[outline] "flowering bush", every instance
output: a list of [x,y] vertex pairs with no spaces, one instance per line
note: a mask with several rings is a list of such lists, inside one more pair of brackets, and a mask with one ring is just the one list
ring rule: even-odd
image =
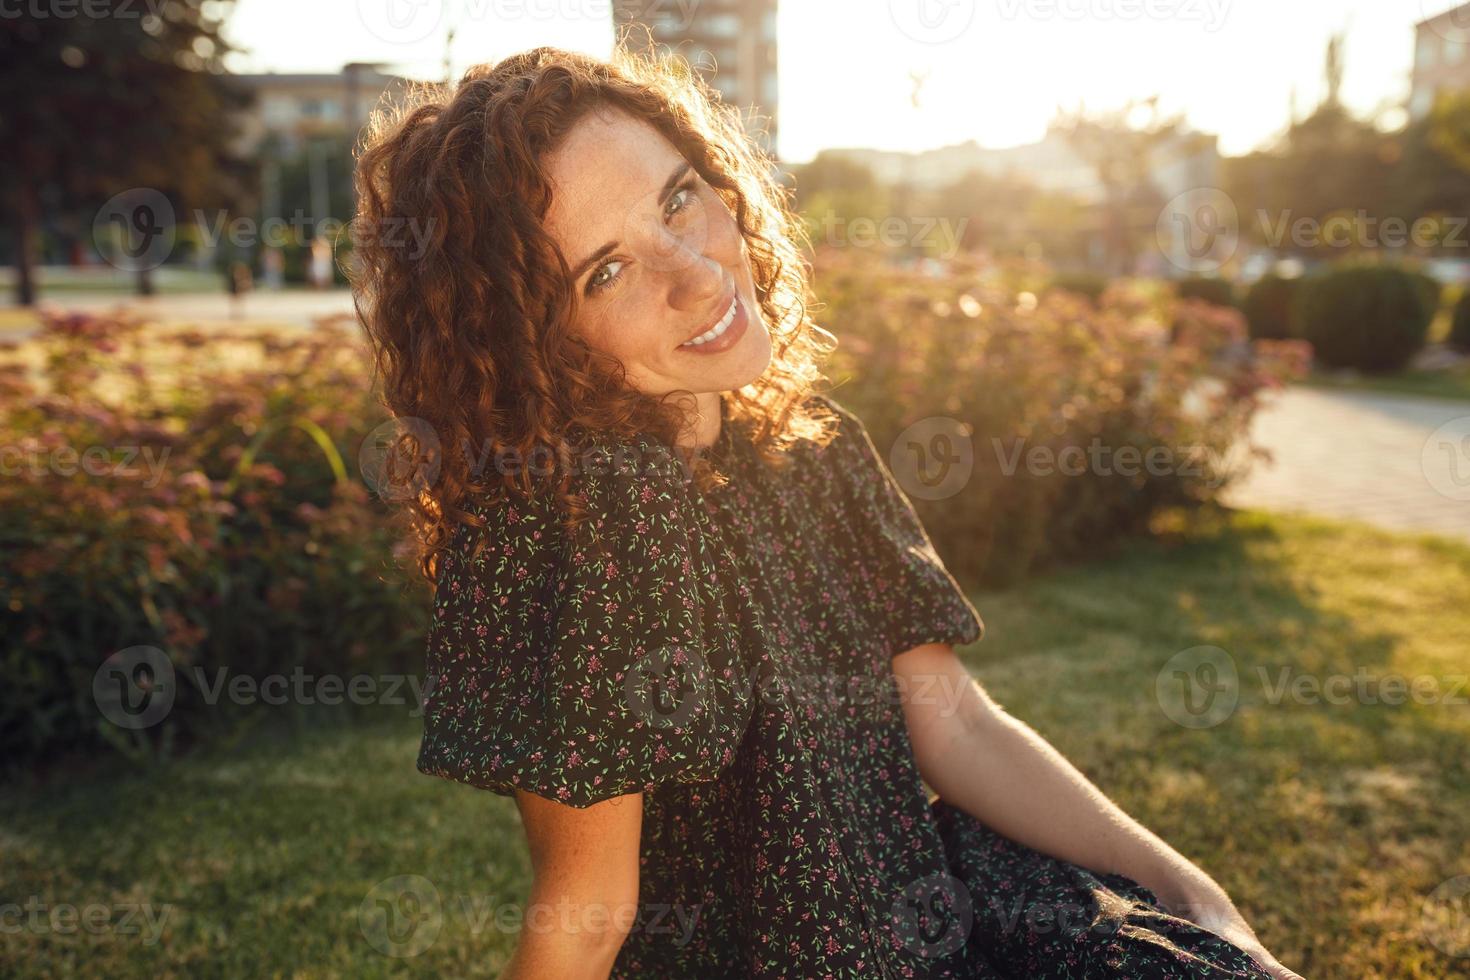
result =
[[[993,584],[1012,582],[1038,565],[1100,552],[1121,535],[1143,528],[1161,507],[1210,501],[1251,462],[1244,440],[1259,393],[1305,373],[1311,350],[1299,341],[1249,341],[1240,312],[1123,282],[1109,285],[1095,309],[1086,299],[1060,290],[1039,295],[1014,286],[1035,281],[972,263],[956,265],[951,277],[940,279],[893,270],[870,256],[824,256],[817,269],[818,321],[841,339],[832,370],[836,397],[861,416],[955,574]],[[968,475],[956,480],[940,472],[969,466]]]
[[[352,678],[419,671],[430,603],[423,585],[394,552],[405,540],[389,505],[377,500],[358,475],[358,451],[384,420],[356,328],[325,321],[312,330],[178,332],[126,316],[49,315],[38,338],[0,353],[0,752],[9,764],[30,764],[56,751],[85,751],[107,744],[142,755],[261,716],[258,703],[239,704],[220,683],[297,676]],[[838,398],[861,416],[903,483],[954,571],[984,581],[1011,581],[1044,562],[1092,553],[1170,504],[1209,500],[1229,477],[1224,454],[1244,433],[1259,392],[1305,369],[1307,349],[1297,341],[1248,342],[1240,313],[1123,281],[1109,285],[1096,304],[1062,291],[1037,297],[1050,276],[1032,263],[895,271],[861,253],[825,254],[818,265],[819,320],[842,339],[830,372]],[[141,647],[159,650],[173,670],[172,706],[146,728],[112,724],[103,705],[108,658]],[[968,445],[968,476],[943,494],[926,495],[935,462],[951,461]],[[1127,466],[1123,453],[1160,451],[1161,466]],[[927,429],[898,443],[899,433],[925,418]]]
[[[0,752],[11,764],[37,761],[44,752],[91,749],[107,738],[126,750],[152,753],[177,740],[231,726],[247,715],[215,682],[243,675],[257,683],[271,675],[342,675],[411,668],[421,657],[425,604],[422,591],[391,557],[396,534],[386,505],[377,501],[341,456],[382,419],[355,333],[329,322],[312,331],[232,333],[169,331],[130,317],[47,314],[39,337],[6,351],[0,373],[0,612]],[[173,705],[157,723],[131,730],[107,723],[93,687],[108,656],[140,646],[161,650],[174,669]]]

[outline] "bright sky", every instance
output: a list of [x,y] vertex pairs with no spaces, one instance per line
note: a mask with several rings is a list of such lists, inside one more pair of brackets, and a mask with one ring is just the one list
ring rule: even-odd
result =
[[[1220,134],[1223,153],[1245,153],[1285,127],[1293,85],[1303,111],[1320,99],[1325,42],[1335,30],[1347,31],[1344,100],[1361,112],[1401,105],[1407,97],[1414,42],[1413,23],[1455,5],[1448,0],[784,0],[779,12],[780,154],[789,162],[805,161],[826,146],[918,150],[975,139],[985,146],[1003,147],[1040,139],[1057,105],[1103,108],[1157,92],[1168,110],[1185,110],[1193,127]],[[336,71],[347,61],[384,61],[403,75],[441,79],[449,24],[457,29],[450,51],[454,71],[545,43],[606,56],[611,43],[611,0],[238,0],[226,36],[248,51],[231,61],[237,71]],[[698,14],[698,0],[644,0],[647,8]],[[917,111],[910,103],[912,71],[928,72]]]

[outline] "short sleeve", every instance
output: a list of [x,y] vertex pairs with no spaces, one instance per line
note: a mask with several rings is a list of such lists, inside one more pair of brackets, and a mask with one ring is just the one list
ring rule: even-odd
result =
[[[590,518],[573,539],[564,532],[550,496],[482,508],[486,529],[462,528],[439,574],[427,659],[424,734],[417,764],[420,771],[510,796],[516,788],[577,807],[668,783],[713,781],[733,760],[752,714],[751,689],[736,631],[719,616],[720,598],[676,478],[648,473],[622,472],[579,480]],[[487,539],[479,555],[470,555],[477,534]]]
[[859,578],[868,583],[875,626],[884,634],[891,657],[931,642],[962,646],[979,641],[984,636],[984,621],[939,557],[913,506],[878,453],[861,419],[827,396],[822,400],[841,419],[840,431],[828,448],[831,481],[841,488],[840,499]]

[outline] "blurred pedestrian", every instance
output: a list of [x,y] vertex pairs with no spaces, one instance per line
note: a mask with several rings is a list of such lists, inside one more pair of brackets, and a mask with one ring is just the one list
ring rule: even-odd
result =
[[239,318],[243,313],[244,297],[253,289],[253,278],[249,266],[243,261],[236,259],[228,264],[225,271],[225,285],[230,297],[229,305],[231,318]]

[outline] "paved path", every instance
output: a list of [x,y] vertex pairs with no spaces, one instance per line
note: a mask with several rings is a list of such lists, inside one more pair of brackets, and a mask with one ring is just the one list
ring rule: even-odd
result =
[[[238,318],[232,314],[229,298],[224,292],[165,294],[144,298],[129,295],[70,293],[42,296],[43,303],[69,310],[105,312],[122,304],[163,321],[178,323],[187,322],[203,327],[249,323],[267,323],[309,327],[316,316],[354,313],[351,295],[347,289],[318,290],[299,289],[251,291],[240,305]],[[24,311],[0,305],[0,332],[12,339],[27,336],[35,329],[33,319]]]
[[1229,489],[1224,500],[1231,505],[1356,519],[1390,529],[1424,531],[1470,540],[1470,402],[1357,392],[1337,392],[1295,387],[1269,395],[1253,421],[1252,440],[1276,453],[1274,464],[1258,460],[1250,476]]

